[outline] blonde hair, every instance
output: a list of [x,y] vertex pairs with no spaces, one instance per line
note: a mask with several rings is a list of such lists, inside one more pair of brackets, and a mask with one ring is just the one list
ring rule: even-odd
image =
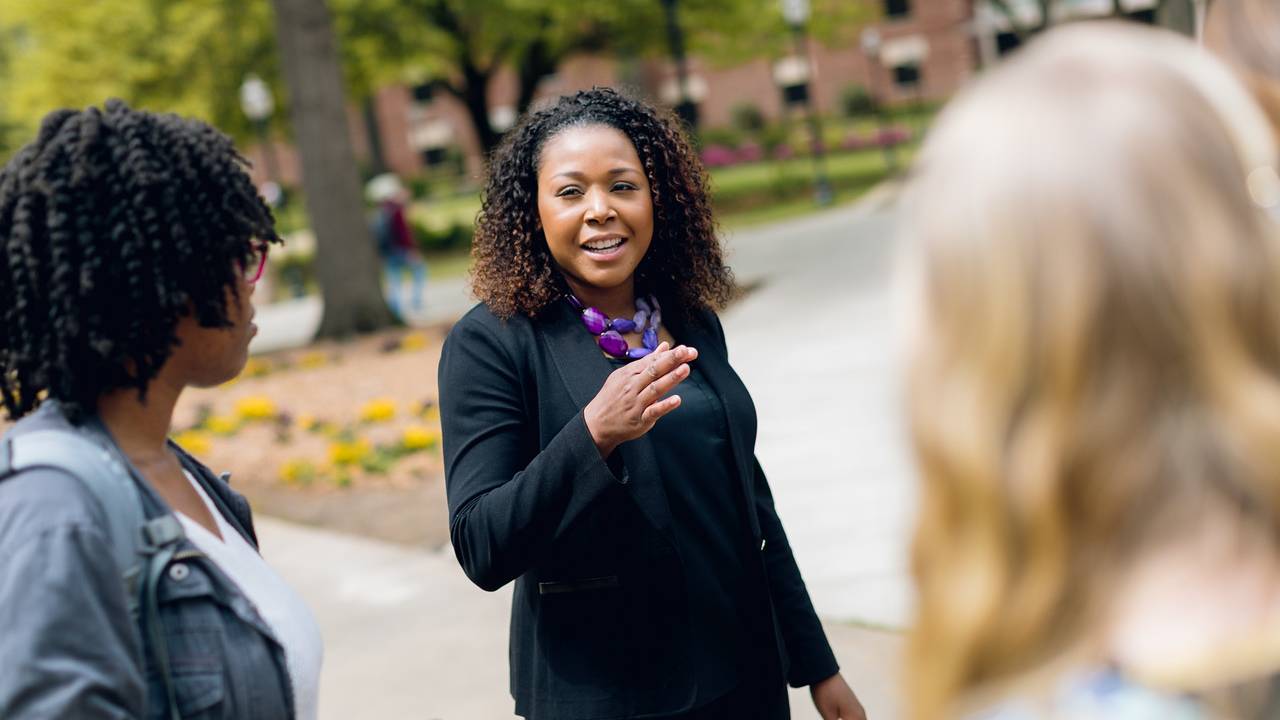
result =
[[971,693],[1017,679],[1085,646],[1105,607],[1109,585],[1143,552],[1177,530],[1192,528],[1207,506],[1228,509],[1280,545],[1280,242],[1245,178],[1274,161],[1275,149],[1266,121],[1231,73],[1189,42],[1160,31],[1091,23],[1054,30],[981,80],[945,110],[921,154],[903,206],[916,322],[908,364],[908,412],[923,492],[912,557],[920,599],[909,654],[912,716],[924,720],[950,716]]

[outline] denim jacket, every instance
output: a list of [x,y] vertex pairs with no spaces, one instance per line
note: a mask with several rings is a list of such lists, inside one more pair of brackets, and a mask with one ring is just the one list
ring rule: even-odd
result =
[[[109,545],[105,514],[87,488],[77,479],[55,469],[31,468],[0,481],[0,719],[13,720],[60,718],[127,718],[168,719],[167,693],[155,665],[153,649],[129,614],[121,571]],[[158,596],[178,707],[183,719],[281,720],[294,718],[294,702],[283,647],[240,589],[185,537],[160,579]],[[226,520],[256,548],[256,538],[247,501],[201,464],[181,452],[182,465],[198,480]],[[39,429],[71,428],[55,403],[48,403],[10,429],[10,436]],[[144,483],[138,483],[147,519],[171,512],[162,499]]]

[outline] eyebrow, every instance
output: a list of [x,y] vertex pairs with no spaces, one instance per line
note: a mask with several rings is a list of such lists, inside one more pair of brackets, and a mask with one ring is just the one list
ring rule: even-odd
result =
[[[587,176],[579,171],[566,171],[555,174],[552,178],[566,177],[573,179],[584,180]],[[639,174],[639,170],[631,167],[618,167],[611,169],[608,173],[609,177],[629,172],[633,172]]]

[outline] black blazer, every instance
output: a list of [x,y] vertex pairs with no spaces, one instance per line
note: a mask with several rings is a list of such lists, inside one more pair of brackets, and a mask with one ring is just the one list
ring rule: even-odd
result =
[[[671,514],[649,437],[622,444],[606,463],[591,440],[582,412],[613,369],[568,303],[556,302],[535,319],[519,316],[502,322],[481,304],[456,323],[444,344],[438,377],[452,545],[463,570],[481,588],[492,591],[515,579],[510,638],[511,687],[518,715],[565,720],[677,713],[689,707],[695,694],[689,656],[689,605],[673,535]],[[749,598],[771,622],[777,650],[766,661],[797,688],[829,677],[839,670],[793,557],[765,477],[754,455],[757,417],[749,393],[728,362],[723,330],[716,315],[705,311],[693,323],[665,318],[676,341],[699,349],[698,366],[727,409],[734,457],[750,513],[747,521],[760,551],[760,598]]]

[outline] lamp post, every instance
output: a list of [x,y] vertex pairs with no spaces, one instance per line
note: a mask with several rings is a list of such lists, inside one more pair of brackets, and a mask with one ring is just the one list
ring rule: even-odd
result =
[[[815,176],[815,199],[818,205],[825,206],[833,202],[833,191],[827,176],[825,165],[825,152],[820,122],[814,104],[812,88],[812,71],[806,80],[810,87],[804,94],[804,98],[807,120],[811,136],[811,145]],[[808,0],[781,0],[783,17],[792,29],[796,47],[796,55],[808,66],[809,58],[806,27],[810,16],[810,8]]]
[[253,123],[263,150],[268,178],[279,192],[277,198],[267,198],[277,205],[283,206],[285,200],[275,150],[269,139],[268,124],[274,109],[274,101],[269,87],[258,75],[250,73],[245,79],[240,88],[241,107],[247,118]]
[[892,172],[896,167],[896,155],[892,142],[886,142],[886,127],[882,101],[878,87],[878,81],[880,62],[881,39],[879,31],[874,28],[866,28],[861,34],[860,42],[862,50],[867,59],[868,77],[868,85],[875,107],[878,131],[878,141],[881,145],[884,155],[887,168]]
[[685,53],[683,33],[678,19],[677,0],[662,0],[665,15],[669,46],[675,63],[677,76],[678,100],[675,109],[676,113],[691,129],[696,130],[698,125],[698,106],[690,95],[687,62]]

